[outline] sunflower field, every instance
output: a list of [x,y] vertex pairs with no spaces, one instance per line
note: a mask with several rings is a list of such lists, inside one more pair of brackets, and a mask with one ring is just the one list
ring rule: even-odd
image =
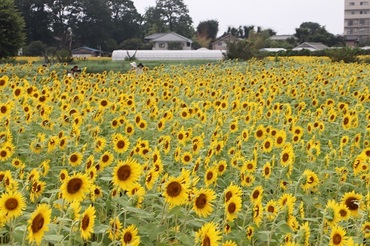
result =
[[290,58],[255,60],[245,62],[231,61],[195,66],[173,65],[161,65],[140,74],[115,72],[91,73],[84,71],[74,77],[66,76],[66,64],[36,67],[30,64],[0,66],[0,244],[19,245],[218,245],[226,246],[245,245],[353,245],[370,244],[370,65],[334,63],[324,58]]

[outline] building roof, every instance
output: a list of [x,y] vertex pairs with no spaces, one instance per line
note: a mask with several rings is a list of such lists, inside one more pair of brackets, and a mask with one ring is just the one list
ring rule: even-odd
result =
[[98,49],[91,48],[86,46],[84,46],[82,47],[77,48],[71,50],[72,54],[98,54],[102,53],[106,54],[110,54],[110,52],[103,51]]
[[212,44],[216,43],[220,41],[227,41],[225,42],[229,41],[233,41],[238,39],[238,38],[230,34],[225,34],[227,35],[224,35],[220,37],[216,38],[216,39]]
[[261,49],[260,50],[260,51],[273,52],[286,51],[286,49],[284,48],[263,48]]
[[295,50],[299,50],[306,49],[311,51],[315,51],[322,50],[330,48],[329,47],[321,43],[317,42],[305,42],[301,44],[294,48],[292,49]]
[[293,35],[283,34],[285,35],[274,35],[268,38],[271,40],[282,41],[293,38],[294,39],[295,39],[297,38]]
[[194,41],[174,32],[169,32],[171,33],[156,33],[145,37],[144,39],[149,41],[152,42],[188,42],[192,43]]

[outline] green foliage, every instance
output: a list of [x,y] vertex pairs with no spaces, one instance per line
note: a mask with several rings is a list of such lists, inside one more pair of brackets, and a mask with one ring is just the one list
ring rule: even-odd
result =
[[346,63],[352,63],[357,62],[359,61],[358,56],[359,52],[360,52],[359,48],[345,47],[341,48],[335,49],[330,49],[326,51],[327,56],[334,62],[340,62],[342,61]]
[[16,55],[18,51],[23,45],[25,41],[25,34],[23,30],[24,28],[24,21],[22,17],[17,10],[15,6],[14,1],[10,0],[1,0],[0,3],[0,59],[7,58]]
[[57,50],[56,53],[56,57],[57,61],[63,63],[67,62],[71,62],[73,59],[73,58],[70,51],[63,49],[61,50]]
[[145,43],[142,39],[136,38],[131,38],[133,39],[128,39],[122,42],[119,46],[120,49],[129,50],[148,50],[152,49],[152,44]]
[[253,57],[252,48],[252,43],[249,41],[245,39],[241,40],[238,40],[231,42],[228,43],[228,51],[225,55],[225,58],[228,59],[235,60],[233,59],[247,60],[251,59]]
[[41,41],[39,40],[37,41],[32,41],[29,45],[25,46],[23,51],[23,55],[28,56],[42,56],[45,52],[47,47],[48,46]]

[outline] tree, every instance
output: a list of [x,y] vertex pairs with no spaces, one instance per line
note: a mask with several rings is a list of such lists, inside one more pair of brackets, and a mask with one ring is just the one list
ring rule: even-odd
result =
[[[193,22],[191,17],[189,15],[189,11],[187,7],[182,0],[157,0],[156,5],[154,9],[149,8],[148,10],[151,12],[149,17],[159,17],[160,21],[157,21],[153,24],[157,25],[161,25],[160,29],[166,29],[171,32],[175,32],[186,37],[192,37],[194,33],[194,30],[192,26]],[[154,19],[146,19],[150,21]]]
[[216,20],[206,20],[208,21],[203,21],[198,24],[196,34],[195,41],[201,45],[203,47],[211,48],[209,47],[211,43],[211,42],[215,40],[217,36],[219,25],[218,21]]
[[344,39],[340,36],[336,36],[328,32],[325,28],[325,26],[321,26],[320,24],[313,22],[303,22],[300,26],[300,27],[296,29],[295,37],[297,37],[299,43],[308,42],[320,42],[328,46],[344,45]]
[[16,8],[13,0],[1,0],[0,3],[0,59],[10,57],[16,55],[18,51],[23,45],[25,42],[24,24],[24,20],[21,15]]
[[113,40],[114,38],[118,44],[125,40],[133,38],[142,38],[142,33],[141,26],[142,18],[135,7],[133,1],[129,0],[110,0],[106,2],[111,12],[111,16],[113,24],[113,29],[112,34]]
[[50,11],[48,11],[48,7],[47,3],[43,0],[15,0],[15,3],[19,10],[20,10],[25,21],[25,29],[27,41],[28,44],[34,41],[40,41],[43,43],[51,45],[55,43],[55,41],[51,27],[52,22],[51,17]]

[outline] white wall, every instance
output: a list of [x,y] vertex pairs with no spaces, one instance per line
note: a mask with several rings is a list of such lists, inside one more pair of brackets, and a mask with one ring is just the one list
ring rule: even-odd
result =
[[134,50],[114,50],[112,54],[112,60],[115,61],[124,60],[128,58],[128,54],[132,57],[135,53],[135,58],[139,60],[221,60],[224,58],[223,54],[224,50],[214,50],[201,49],[197,50],[137,50],[136,55]]

